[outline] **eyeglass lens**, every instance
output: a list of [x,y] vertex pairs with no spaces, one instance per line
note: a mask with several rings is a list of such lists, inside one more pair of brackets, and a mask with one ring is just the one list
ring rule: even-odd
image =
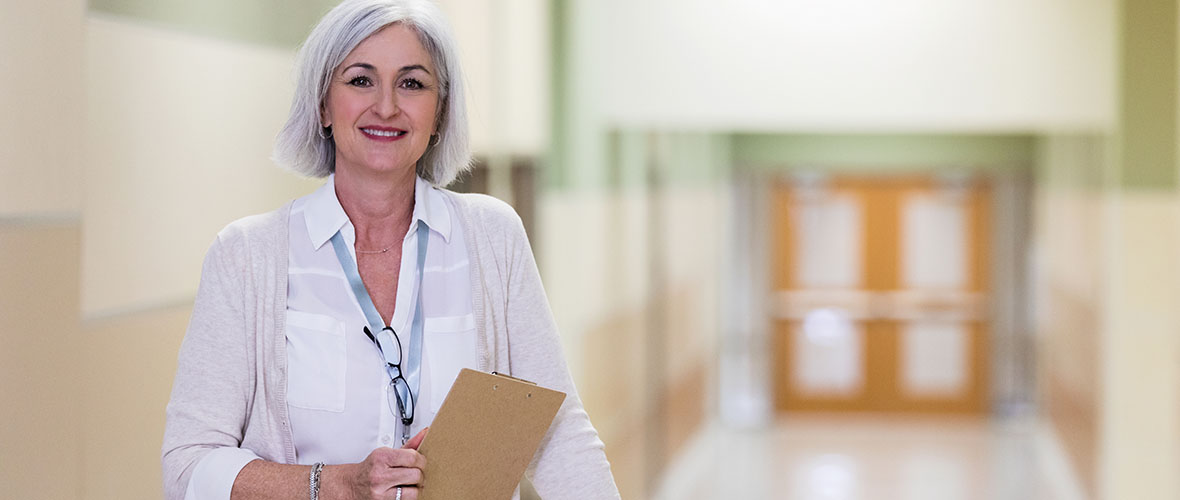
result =
[[375,340],[385,360],[388,364],[400,366],[402,354],[402,347],[399,338],[391,327],[387,326],[377,333]]
[[404,424],[408,425],[413,421],[415,406],[413,396],[409,389],[407,381],[399,375],[392,379],[387,390],[387,401],[391,412],[395,415],[399,415]]

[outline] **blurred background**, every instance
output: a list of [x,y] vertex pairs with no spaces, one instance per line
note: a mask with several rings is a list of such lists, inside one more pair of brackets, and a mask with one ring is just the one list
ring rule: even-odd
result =
[[[442,0],[456,30],[467,75],[477,168],[453,188],[490,193],[512,203],[526,222],[580,394],[603,439],[624,498],[879,499],[1180,499],[1180,181],[1177,146],[1180,114],[1180,16],[1176,0],[736,0]],[[166,404],[204,253],[219,228],[240,217],[273,209],[319,184],[281,171],[267,159],[290,102],[295,50],[332,0],[0,0],[0,451],[0,483],[7,498],[117,499],[161,497],[159,454]]]

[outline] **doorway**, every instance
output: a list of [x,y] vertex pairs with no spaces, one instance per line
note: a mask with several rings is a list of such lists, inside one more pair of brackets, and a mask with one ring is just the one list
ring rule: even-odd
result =
[[988,321],[990,208],[991,190],[985,180],[966,176],[942,177],[932,175],[899,177],[847,176],[795,177],[776,181],[771,188],[772,256],[772,370],[775,406],[780,411],[869,411],[982,414],[988,409],[989,325]]

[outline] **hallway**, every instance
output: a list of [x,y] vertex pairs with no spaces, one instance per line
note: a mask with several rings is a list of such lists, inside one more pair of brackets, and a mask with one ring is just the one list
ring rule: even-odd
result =
[[802,500],[1079,500],[1083,498],[1070,476],[1048,427],[1028,417],[991,421],[973,418],[936,418],[883,416],[811,415],[784,417],[765,430],[737,430],[716,422],[705,426],[668,469],[656,500],[699,498]]
[[[452,23],[467,85],[473,169],[447,189],[498,196],[521,215],[577,395],[603,441],[623,499],[988,500],[1180,500],[1180,190],[1180,0],[818,2],[667,0],[434,0]],[[278,169],[270,155],[296,91],[293,69],[301,42],[322,15],[342,0],[207,0],[5,0],[0,6],[0,105],[9,119],[0,139],[0,449],[0,479],[6,497],[94,500],[161,499],[164,416],[208,247],[231,220],[274,210],[322,184]],[[25,70],[50,66],[50,77]]]

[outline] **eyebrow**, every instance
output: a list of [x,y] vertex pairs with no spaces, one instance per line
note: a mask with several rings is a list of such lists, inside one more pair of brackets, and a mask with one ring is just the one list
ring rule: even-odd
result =
[[[432,75],[427,68],[420,64],[409,65],[405,66],[399,69],[399,74],[403,74],[415,70],[420,70],[430,75]],[[352,68],[357,67],[371,71],[376,71],[376,67],[370,63],[359,62],[350,65],[342,70],[342,72]]]

